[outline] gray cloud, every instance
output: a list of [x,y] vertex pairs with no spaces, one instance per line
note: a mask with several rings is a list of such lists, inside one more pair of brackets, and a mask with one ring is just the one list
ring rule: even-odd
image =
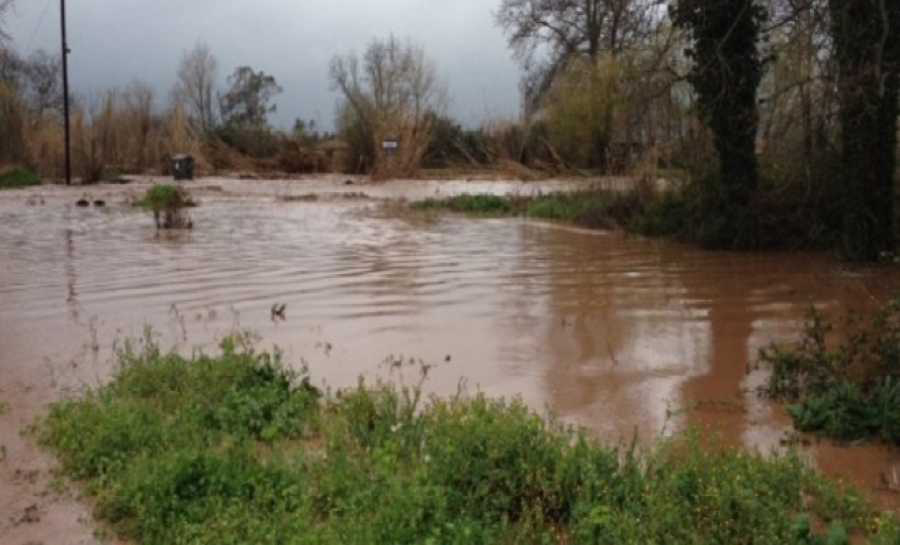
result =
[[[71,0],[68,7],[71,77],[75,90],[87,96],[112,86],[123,86],[136,79],[151,83],[165,99],[174,82],[176,67],[182,53],[199,41],[207,42],[219,60],[222,81],[235,66],[249,65],[273,74],[286,91],[278,100],[278,112],[273,122],[288,127],[296,117],[311,118],[328,127],[332,122],[336,96],[329,88],[328,63],[335,54],[362,50],[373,37],[393,34],[422,44],[450,89],[450,113],[469,125],[477,125],[482,119],[515,116],[519,110],[518,71],[499,28],[493,25],[492,12],[498,3],[490,0],[211,0]],[[20,0],[8,24],[16,48],[23,53],[40,48],[56,52],[59,48],[58,0]]]

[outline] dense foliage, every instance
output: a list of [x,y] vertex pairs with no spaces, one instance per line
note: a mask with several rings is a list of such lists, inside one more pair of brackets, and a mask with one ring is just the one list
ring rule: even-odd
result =
[[5,189],[14,189],[32,186],[40,184],[40,179],[33,171],[20,167],[16,167],[0,173],[0,190]]
[[[686,53],[693,62],[688,78],[697,95],[698,107],[705,122],[712,131],[720,167],[718,184],[722,187],[714,192],[717,198],[709,212],[733,220],[722,224],[722,229],[742,229],[749,220],[747,206],[758,186],[759,173],[756,152],[756,139],[758,126],[757,93],[763,74],[763,63],[759,50],[761,28],[766,18],[766,11],[755,0],[680,0],[673,6],[672,13],[674,23],[690,32],[693,43]],[[724,238],[737,238],[737,233]]]
[[148,190],[143,198],[137,204],[149,210],[153,213],[157,228],[172,229],[190,227],[190,220],[184,216],[183,210],[195,205],[188,194],[182,187],[172,184],[156,184]]
[[844,440],[875,438],[900,445],[900,299],[886,305],[874,315],[866,319],[856,316],[846,318],[847,337],[835,346],[828,345],[828,336],[832,328],[818,313],[813,312],[800,343],[795,346],[773,346],[761,352],[761,362],[773,370],[765,393],[790,403],[790,412],[798,429]]
[[121,367],[113,382],[76,400],[56,404],[39,428],[42,441],[59,456],[65,474],[80,481],[95,499],[96,513],[121,536],[146,545],[269,543],[411,544],[416,543],[660,543],[847,544],[850,533],[869,536],[872,543],[888,543],[899,536],[895,519],[873,514],[856,495],[814,475],[795,456],[764,458],[735,450],[704,447],[689,437],[664,442],[648,454],[609,448],[530,413],[520,402],[494,401],[482,396],[424,400],[420,388],[365,384],[327,396],[313,386],[306,371],[292,372],[283,366],[278,355],[256,354],[239,339],[228,339],[221,357],[195,356],[192,360],[161,352],[151,344],[121,353]]

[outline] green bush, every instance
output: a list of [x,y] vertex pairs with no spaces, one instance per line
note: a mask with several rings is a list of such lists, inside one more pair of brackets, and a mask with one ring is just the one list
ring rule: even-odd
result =
[[120,354],[121,366],[112,383],[78,399],[57,404],[38,427],[41,440],[59,456],[65,475],[82,480],[95,499],[96,513],[123,537],[144,544],[269,544],[332,543],[339,544],[604,543],[712,543],[798,544],[847,542],[834,539],[852,533],[885,543],[898,537],[895,519],[873,513],[856,494],[818,477],[792,455],[766,458],[732,449],[704,446],[693,434],[668,440],[646,453],[605,447],[587,436],[535,415],[519,401],[490,400],[483,396],[423,400],[421,388],[363,384],[326,396],[311,385],[308,372],[285,369],[278,355],[258,354],[238,339],[229,339],[219,357],[164,355],[148,340],[140,348],[128,344]]
[[195,206],[187,192],[179,186],[171,184],[156,184],[148,190],[142,199],[138,201],[137,205],[150,210],[153,214],[157,229],[166,229],[189,228],[193,225],[184,213],[184,209]]
[[170,184],[156,184],[147,191],[144,197],[140,202],[141,205],[155,212],[181,209],[188,206],[190,201],[185,191],[178,186]]
[[609,213],[612,196],[599,192],[579,192],[575,193],[557,193],[534,198],[528,205],[526,214],[530,217],[558,221],[599,228],[607,228],[612,226],[613,221]]
[[825,341],[834,327],[813,310],[801,341],[793,346],[771,346],[761,352],[760,361],[772,370],[765,392],[769,396],[790,403],[789,411],[798,429],[844,440],[875,438],[896,444],[900,443],[900,300],[893,300],[868,319],[852,315],[845,318],[846,339],[832,347]]
[[0,174],[0,190],[5,189],[14,189],[40,185],[41,181],[39,177],[32,171],[21,167],[17,167]]

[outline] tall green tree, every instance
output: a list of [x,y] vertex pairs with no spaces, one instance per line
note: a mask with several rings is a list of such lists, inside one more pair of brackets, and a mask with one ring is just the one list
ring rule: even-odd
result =
[[277,110],[273,102],[274,98],[283,91],[274,78],[262,71],[257,71],[247,66],[242,66],[235,69],[234,73],[228,78],[228,91],[219,97],[219,107],[222,123],[216,132],[219,138],[228,145],[251,157],[266,158],[274,156],[278,150],[278,140],[271,130],[268,121],[269,114]]
[[847,258],[858,260],[876,261],[883,253],[895,251],[895,177],[897,138],[898,92],[900,88],[900,2],[896,0],[830,0],[833,39],[839,75],[840,110],[844,198],[843,237],[842,249]]
[[757,93],[762,78],[764,62],[760,51],[761,31],[766,18],[766,11],[753,0],[677,0],[672,7],[671,12],[675,24],[689,32],[692,44],[687,53],[693,64],[688,78],[697,95],[700,113],[713,133],[715,146],[720,162],[720,204],[728,210],[738,211],[747,204],[758,186],[758,164],[755,147],[758,126]]
[[262,129],[268,127],[268,115],[276,110],[276,105],[272,103],[274,97],[283,92],[282,88],[278,85],[274,77],[262,71],[256,71],[248,66],[242,66],[235,69],[234,73],[228,78],[229,90],[220,97],[220,109],[225,124],[234,127],[245,129]]

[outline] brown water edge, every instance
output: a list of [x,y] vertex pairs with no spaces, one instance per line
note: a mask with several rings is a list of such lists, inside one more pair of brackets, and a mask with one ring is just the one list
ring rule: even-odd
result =
[[[8,452],[0,467],[0,532],[12,542],[91,543],[88,509],[71,496],[40,495],[47,487],[50,462],[19,430],[44,411],[47,404],[109,377],[112,340],[141,335],[145,323],[153,325],[165,346],[213,348],[215,341],[238,326],[258,331],[265,347],[281,346],[289,362],[307,361],[314,377],[336,387],[354,384],[358,376],[389,376],[382,361],[389,355],[415,357],[436,365],[425,387],[440,395],[455,393],[461,381],[490,395],[519,396],[538,410],[544,408],[611,441],[629,441],[636,431],[645,442],[694,424],[723,435],[730,442],[765,451],[778,447],[789,423],[780,410],[754,394],[765,374],[747,372],[758,349],[772,340],[794,338],[811,303],[836,316],[849,307],[866,311],[894,292],[900,281],[894,269],[848,270],[826,256],[774,254],[748,255],[704,252],[672,243],[567,228],[519,219],[479,220],[450,216],[427,222],[386,214],[375,199],[466,192],[522,193],[583,187],[580,182],[406,182],[344,185],[341,178],[319,178],[297,182],[203,179],[191,185],[202,206],[192,211],[195,231],[157,237],[150,217],[125,205],[149,186],[147,179],[130,186],[99,186],[86,189],[42,188],[0,193],[0,397],[11,409],[0,417],[0,442]],[[881,490],[881,474],[898,461],[895,452],[881,447],[841,447],[814,445],[809,454],[825,473],[858,483],[891,509],[900,503],[895,495]],[[108,201],[105,208],[78,209],[73,203],[83,194]],[[287,303],[286,320],[271,320],[272,304]],[[322,195],[318,202],[285,200],[310,193]],[[27,522],[30,506],[36,505],[40,522]]]

